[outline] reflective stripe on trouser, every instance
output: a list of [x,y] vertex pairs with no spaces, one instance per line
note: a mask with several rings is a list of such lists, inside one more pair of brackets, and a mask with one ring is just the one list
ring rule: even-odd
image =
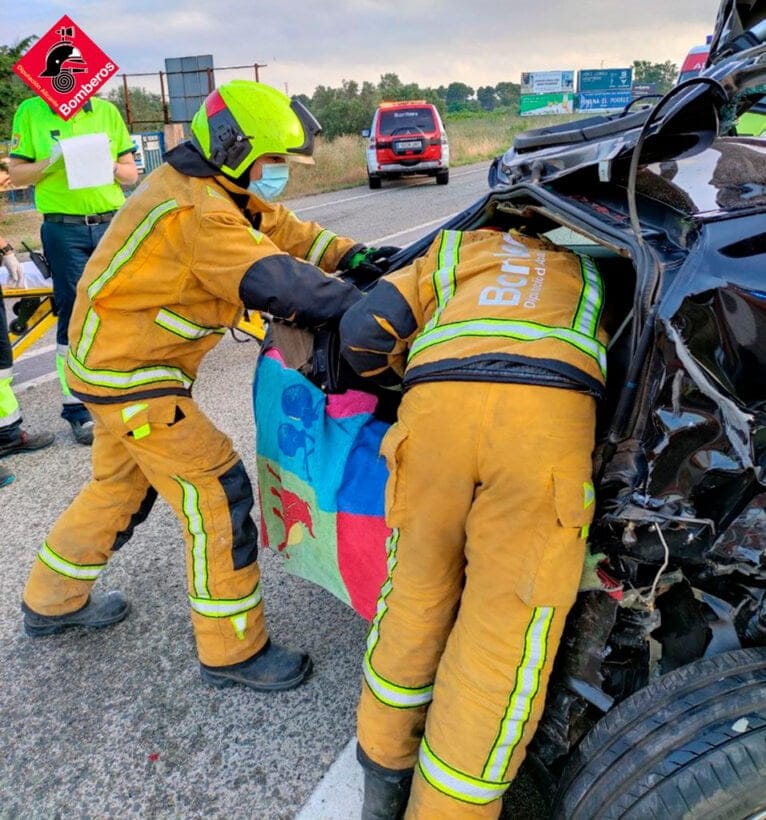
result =
[[63,404],[82,404],[81,400],[73,396],[67,382],[66,375],[66,362],[68,350],[68,345],[57,345],[56,356],[56,366],[59,383],[62,394],[62,398]]
[[[190,398],[170,396],[125,405],[87,405],[94,418],[93,478],[56,522],[32,568],[24,594],[25,603],[38,613],[56,615],[76,610],[85,603],[96,576],[120,546],[128,540],[133,526],[149,513],[146,501],[156,490],[171,505],[182,525],[187,546],[187,578],[191,613],[200,661],[214,667],[241,662],[256,653],[267,641],[261,598],[260,575],[256,559],[257,533],[250,514],[253,502],[251,484],[229,438],[215,428]],[[156,564],[135,568],[149,576],[166,571],[164,555]],[[173,603],[162,600],[156,622],[160,622]],[[153,563],[152,551],[165,552],[165,544],[154,545],[148,560]]]
[[[387,521],[397,532],[395,560],[389,562],[390,590],[384,584],[378,611],[371,627],[358,718],[358,741],[370,760],[394,771],[417,766],[407,817],[498,817],[503,793],[519,767],[543,709],[546,687],[565,617],[576,595],[585,547],[583,535],[592,515],[591,457],[595,419],[595,400],[573,391],[509,384],[439,382],[417,385],[404,395],[397,425],[389,431],[382,448],[391,470],[386,499]],[[413,697],[433,684],[430,705]]]
[[[0,369],[0,432],[5,428],[10,426],[19,421],[21,417],[19,405],[16,397],[12,389],[13,372],[11,368],[6,369]],[[2,307],[2,302],[0,299],[0,307]]]

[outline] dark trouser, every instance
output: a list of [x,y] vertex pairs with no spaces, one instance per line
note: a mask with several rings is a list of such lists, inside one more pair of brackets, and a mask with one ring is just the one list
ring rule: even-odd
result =
[[63,409],[61,415],[65,420],[83,422],[90,419],[90,415],[84,405],[72,396],[63,377],[63,362],[68,344],[68,327],[75,299],[77,285],[85,267],[96,246],[108,227],[108,222],[91,225],[58,223],[44,221],[41,230],[43,250],[51,268],[55,301],[58,312],[57,337],[57,361],[63,396]]

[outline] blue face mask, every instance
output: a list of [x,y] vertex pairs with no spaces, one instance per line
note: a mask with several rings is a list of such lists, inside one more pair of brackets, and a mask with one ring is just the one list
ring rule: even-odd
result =
[[262,175],[260,180],[250,182],[248,190],[263,200],[268,201],[273,201],[283,192],[288,181],[289,175],[288,165],[285,163],[269,163],[262,166]]

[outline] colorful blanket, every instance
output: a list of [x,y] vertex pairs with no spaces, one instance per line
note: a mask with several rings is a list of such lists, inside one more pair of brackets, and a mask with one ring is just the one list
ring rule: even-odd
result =
[[380,587],[386,576],[385,542],[390,532],[384,521],[384,490],[387,473],[384,459],[378,455],[380,442],[389,426],[373,416],[378,399],[373,395],[355,390],[327,395],[296,370],[287,367],[279,350],[273,346],[259,358],[253,389],[255,415],[258,480],[261,512],[261,542],[283,557],[285,569],[330,591],[368,620],[372,618]]

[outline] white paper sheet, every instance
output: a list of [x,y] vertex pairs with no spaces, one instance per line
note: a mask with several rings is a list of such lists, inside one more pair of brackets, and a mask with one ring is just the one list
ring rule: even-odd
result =
[[78,189],[105,185],[114,181],[113,163],[107,135],[102,133],[72,137],[58,141],[62,151],[68,183],[70,189]]

